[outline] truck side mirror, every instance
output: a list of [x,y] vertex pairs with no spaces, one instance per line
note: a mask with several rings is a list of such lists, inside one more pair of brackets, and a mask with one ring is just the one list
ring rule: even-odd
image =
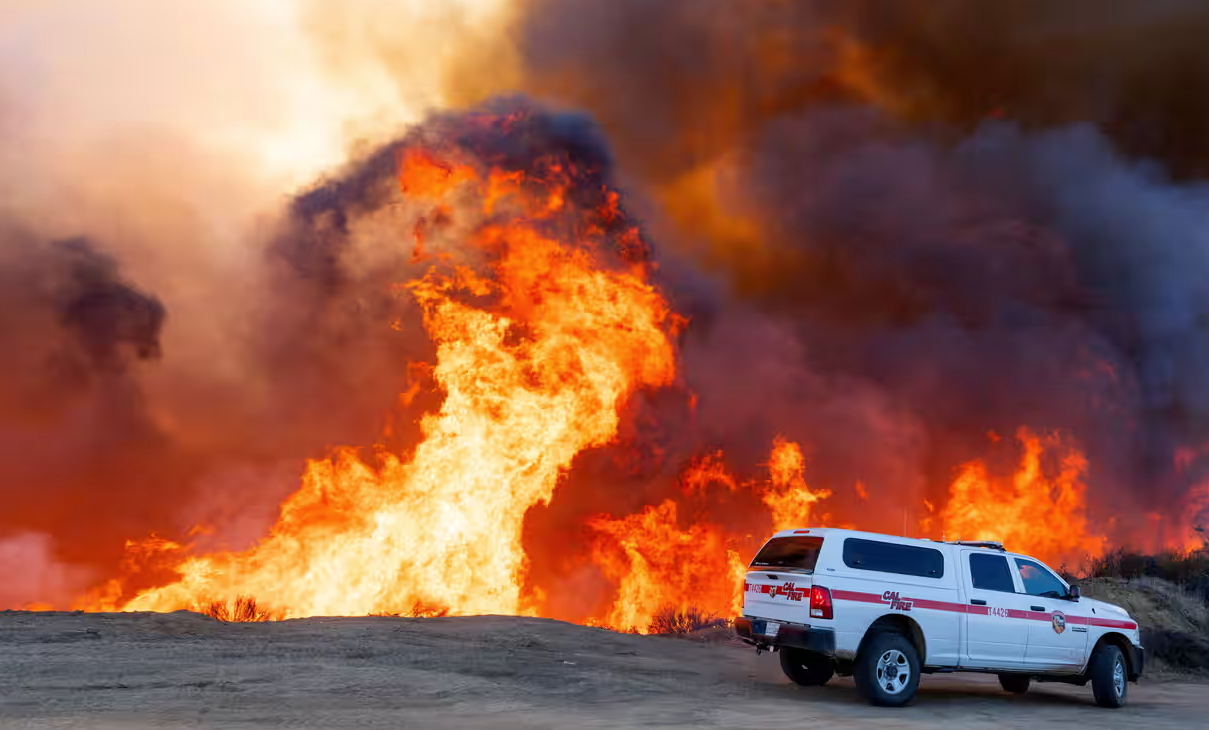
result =
[[1074,601],[1078,601],[1081,596],[1081,591],[1078,585],[1071,585],[1069,588],[1069,596],[1070,600]]

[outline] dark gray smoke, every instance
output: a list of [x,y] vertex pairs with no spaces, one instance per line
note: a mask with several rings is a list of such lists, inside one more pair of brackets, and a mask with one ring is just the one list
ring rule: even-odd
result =
[[[123,373],[131,363],[158,358],[165,311],[159,300],[124,281],[116,262],[84,238],[44,242],[32,234],[14,229],[0,234],[0,254],[6,258],[2,278],[0,309],[5,313],[4,350],[17,356],[7,360],[11,365],[20,362],[25,355],[44,365],[27,374],[44,378],[48,390],[61,386],[69,390],[100,374]],[[22,379],[14,373],[14,377],[2,379],[9,384]]]
[[[126,282],[116,262],[85,238],[51,242],[11,225],[0,232],[0,349],[5,355],[0,364],[0,490],[5,502],[0,533],[78,534],[79,539],[65,543],[63,557],[88,562],[89,552],[98,549],[97,536],[117,541],[133,521],[125,516],[130,502],[138,503],[142,486],[157,483],[173,451],[147,411],[137,372],[159,357],[165,311],[158,299]],[[145,479],[136,479],[130,459],[144,459]],[[30,569],[49,570],[34,560]],[[42,600],[61,600],[62,594]]]
[[121,369],[126,358],[146,360],[158,357],[160,350],[160,336],[165,314],[163,306],[153,297],[138,291],[120,280],[116,262],[97,252],[87,239],[77,238],[52,243],[52,258],[59,259],[62,270],[56,278],[60,279],[50,293],[54,300],[59,322],[77,341],[90,364],[103,369]]
[[837,26],[867,49],[871,72],[899,97],[900,111],[913,120],[939,120],[969,129],[991,114],[1007,116],[1032,130],[1082,122],[1099,127],[1126,156],[1161,160],[1166,169],[1184,179],[1209,175],[1209,143],[1204,132],[1209,123],[1209,53],[1203,41],[1209,31],[1209,7],[1196,0],[1074,0],[1057,4],[1036,0],[991,0],[975,4],[952,0],[930,3],[927,13],[905,3],[885,3],[874,0],[842,0],[825,4],[824,22]]
[[[836,490],[841,514],[856,479],[907,511],[924,495],[939,502],[956,466],[988,452],[987,434],[1010,435],[1020,427],[1069,433],[1089,454],[1093,513],[1119,539],[1153,539],[1138,532],[1148,510],[1178,521],[1187,491],[1205,476],[1209,463],[1177,468],[1177,454],[1198,453],[1209,438],[1209,188],[1198,181],[1209,169],[1209,45],[1202,43],[1209,20],[1205,4],[1179,1],[929,3],[929,9],[871,1],[804,3],[532,0],[518,30],[526,84],[535,92],[591,111],[602,120],[637,188],[671,204],[669,221],[652,205],[652,216],[678,260],[700,260],[726,284],[712,294],[669,276],[681,308],[699,312],[684,344],[686,381],[700,397],[701,439],[727,447],[750,465],[775,432],[801,439],[812,446],[812,474]],[[713,205],[757,228],[745,243],[685,206],[677,183],[701,168],[716,169]]]
[[769,119],[842,100],[870,99],[914,124],[941,123],[957,134],[971,131],[989,116],[1006,116],[1031,129],[1089,122],[1102,129],[1127,155],[1161,160],[1181,177],[1209,173],[1209,101],[1209,54],[1203,41],[1209,30],[1209,8],[1196,0],[1073,0],[1057,5],[1040,0],[936,0],[923,12],[913,4],[862,0],[823,0],[807,3],[750,3],[739,0],[522,0],[525,12],[517,31],[526,84],[539,93],[554,95],[593,110],[609,129],[628,166],[660,175],[726,151]]

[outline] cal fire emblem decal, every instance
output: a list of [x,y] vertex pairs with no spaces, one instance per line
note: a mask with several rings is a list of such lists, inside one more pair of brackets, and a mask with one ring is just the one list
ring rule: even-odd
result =
[[1055,633],[1060,634],[1066,630],[1067,621],[1065,616],[1062,612],[1054,611],[1052,617],[1052,626]]

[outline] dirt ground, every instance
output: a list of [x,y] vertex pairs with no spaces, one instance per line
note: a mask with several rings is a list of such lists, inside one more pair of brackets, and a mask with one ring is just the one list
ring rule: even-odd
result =
[[1086,726],[1098,728],[1204,728],[1209,712],[1209,686],[1179,681],[1147,681],[1131,687],[1131,703],[1121,711],[1093,707],[1089,688],[1042,684],[1021,697],[1002,693],[993,677],[962,675],[925,677],[915,706],[899,709],[873,708],[859,701],[846,678],[820,688],[800,688],[782,677],[775,654],[759,656],[742,646],[674,638],[625,635],[548,620],[507,617],[306,619],[267,624],[223,624],[195,614],[92,614],[0,612],[0,728],[30,730],[42,728],[432,728],[739,728],[800,727],[865,728],[1028,728]]

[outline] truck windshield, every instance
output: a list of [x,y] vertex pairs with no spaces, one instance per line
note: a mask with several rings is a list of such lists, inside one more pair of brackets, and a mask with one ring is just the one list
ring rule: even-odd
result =
[[813,572],[824,538],[807,536],[789,536],[772,539],[761,549],[751,563],[752,568],[776,568],[801,571]]

